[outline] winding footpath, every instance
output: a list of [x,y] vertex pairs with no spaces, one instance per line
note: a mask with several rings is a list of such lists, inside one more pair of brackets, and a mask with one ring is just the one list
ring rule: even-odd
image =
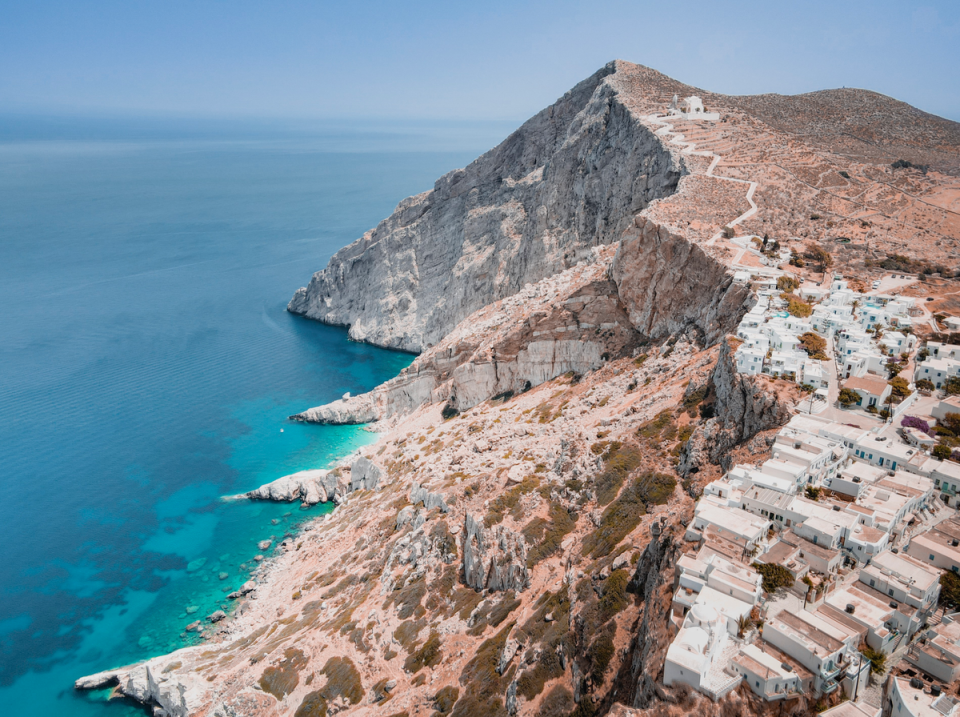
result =
[[[724,181],[741,183],[749,185],[746,196],[751,208],[724,226],[733,227],[754,215],[758,210],[757,206],[753,199],[754,193],[758,186],[758,182],[714,175],[714,171],[721,158],[719,154],[709,151],[695,151],[695,143],[686,141],[683,134],[676,131],[666,117],[662,117],[658,115],[647,115],[646,120],[663,126],[654,133],[659,136],[674,135],[669,139],[670,143],[683,147],[682,154],[713,158],[704,176]],[[724,235],[722,229],[707,241],[708,246],[712,245]],[[744,235],[736,238],[748,238],[753,235]]]

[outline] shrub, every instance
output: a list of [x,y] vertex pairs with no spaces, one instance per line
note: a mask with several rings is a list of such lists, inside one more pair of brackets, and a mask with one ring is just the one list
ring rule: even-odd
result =
[[590,663],[590,674],[593,681],[596,685],[602,684],[604,675],[614,655],[615,649],[613,638],[610,630],[606,630],[593,641],[587,651],[587,656]]
[[576,706],[572,694],[568,688],[562,684],[558,684],[553,687],[544,697],[541,702],[537,717],[565,717],[573,711]]
[[925,391],[934,391],[934,386],[933,382],[928,379],[921,379],[917,380],[915,384],[918,390]]
[[[530,569],[544,559],[554,554],[559,550],[563,538],[575,528],[578,516],[569,512],[563,505],[556,503],[551,503],[549,511],[551,522],[536,519],[526,526],[523,531],[529,545],[533,543],[532,537],[538,541],[527,551],[527,564]],[[533,528],[537,520],[542,521]]]
[[685,411],[692,417],[696,415],[697,408],[706,396],[708,389],[707,385],[704,385],[684,396],[682,404]]
[[871,664],[871,674],[881,674],[884,672],[886,663],[886,656],[883,652],[876,651],[869,647],[865,647],[861,652],[866,660]]
[[289,647],[284,653],[284,657],[276,666],[272,666],[265,669],[259,681],[260,688],[280,700],[295,690],[299,682],[299,672],[306,664],[308,660],[301,650]]
[[464,689],[452,712],[453,717],[477,717],[481,715],[495,717],[508,717],[501,697],[505,692],[513,673],[512,669],[502,676],[497,672],[500,656],[508,636],[513,629],[515,623],[510,623],[494,636],[482,643],[475,654],[462,670],[459,680]]
[[811,316],[813,311],[812,305],[798,299],[792,295],[787,295],[786,299],[788,304],[787,309],[788,313],[799,318],[805,318]]
[[597,501],[600,506],[606,505],[616,497],[628,475],[640,465],[642,456],[638,448],[633,445],[621,446],[618,442],[614,442],[610,447],[617,446],[612,450],[610,450],[604,460],[604,465],[603,469],[596,479],[597,495]]
[[626,588],[630,578],[629,572],[623,568],[612,572],[604,582],[599,602],[600,616],[600,621],[605,622],[620,612],[627,604]]
[[794,278],[785,275],[779,277],[777,280],[777,289],[782,292],[791,292],[800,286],[800,281]]
[[943,571],[939,579],[941,590],[938,602],[938,606],[954,609],[960,608],[960,575],[956,574],[951,571]]
[[787,587],[794,584],[794,578],[791,572],[784,565],[754,563],[753,566],[762,577],[762,587],[765,592],[771,593],[782,587]]
[[833,261],[832,256],[821,244],[811,243],[806,246],[806,257],[820,266],[821,271],[825,271],[833,265]]
[[673,492],[676,485],[676,479],[671,475],[647,471],[637,477],[622,493],[618,498],[605,509],[597,529],[585,537],[583,545],[583,554],[601,557],[608,555],[622,539],[636,528],[644,514],[648,503],[664,504]]
[[458,415],[459,411],[452,403],[448,402],[449,403],[445,404],[441,412],[442,420],[448,420]]
[[859,403],[861,399],[860,395],[852,389],[844,388],[839,391],[838,400],[843,406],[850,406]]
[[840,176],[841,176],[846,179],[850,179],[850,177],[849,173],[843,170],[841,170],[842,171],[839,171]]
[[960,394],[960,377],[950,377],[946,379],[943,389],[947,396]]
[[433,698],[435,709],[442,715],[446,715],[451,711],[459,696],[459,689],[454,686],[447,686],[438,691]]
[[436,633],[431,633],[429,637],[419,649],[409,655],[404,664],[404,669],[412,673],[416,673],[424,667],[432,667],[440,663],[442,657],[440,636]]
[[827,345],[826,340],[815,332],[805,332],[799,337],[801,346],[811,358],[818,360],[827,360],[828,358],[825,352]]
[[950,447],[941,443],[932,448],[932,455],[936,458],[942,460],[946,460],[950,458],[952,452]]
[[672,413],[668,410],[661,412],[653,419],[643,424],[638,428],[637,433],[639,436],[653,440],[663,439],[670,440],[675,437],[677,429],[672,417]]
[[806,497],[811,500],[818,501],[821,495],[822,491],[821,487],[808,486],[807,485],[805,489]]

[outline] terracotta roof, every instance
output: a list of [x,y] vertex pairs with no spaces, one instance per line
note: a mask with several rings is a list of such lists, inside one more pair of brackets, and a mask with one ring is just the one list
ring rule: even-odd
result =
[[879,378],[859,377],[855,377],[847,380],[844,385],[844,388],[864,391],[878,396],[881,395],[888,386],[887,382]]

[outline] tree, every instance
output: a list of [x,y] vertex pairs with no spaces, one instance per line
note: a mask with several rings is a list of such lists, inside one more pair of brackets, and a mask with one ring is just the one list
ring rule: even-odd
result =
[[935,445],[932,451],[932,455],[936,458],[940,460],[945,460],[950,459],[952,451],[950,447],[942,443]]
[[945,382],[943,388],[946,395],[960,395],[960,377],[948,377]]
[[860,395],[852,389],[844,388],[839,391],[838,400],[843,406],[848,406],[856,404],[861,401]]
[[871,674],[881,674],[885,671],[886,661],[886,655],[869,647],[865,647],[861,651],[861,653],[871,666]]
[[960,575],[950,571],[943,571],[939,579],[941,590],[937,605],[946,609],[955,609],[960,608]]
[[814,332],[805,332],[799,337],[801,346],[811,358],[819,360],[827,360],[828,358],[825,352],[827,345],[826,340]]
[[777,288],[782,292],[791,292],[800,286],[799,280],[789,276],[784,275],[777,278]]
[[833,264],[832,255],[820,244],[811,243],[807,245],[806,254],[809,259],[820,266],[821,271],[826,272]]
[[891,379],[895,378],[902,371],[903,367],[896,359],[891,357],[886,363],[886,368]]
[[928,379],[921,379],[917,380],[915,384],[918,390],[923,391],[933,391],[934,387],[933,383]]
[[753,563],[753,566],[762,577],[762,587],[765,592],[771,593],[782,587],[787,587],[793,585],[795,581],[792,573],[785,566],[778,564],[769,564]]
[[950,431],[955,436],[960,436],[960,413],[951,412],[946,414],[941,421],[940,425]]
[[787,310],[791,315],[800,318],[805,318],[810,316],[813,311],[813,307],[809,304],[798,299],[791,294],[784,294],[783,297],[788,303]]
[[907,381],[903,377],[896,376],[887,382],[891,387],[891,395],[901,399],[905,398],[913,393],[909,388]]

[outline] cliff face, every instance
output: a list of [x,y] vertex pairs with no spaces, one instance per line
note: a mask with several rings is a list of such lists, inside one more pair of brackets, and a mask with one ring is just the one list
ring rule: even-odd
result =
[[688,442],[677,470],[684,475],[694,473],[707,463],[719,464],[725,471],[731,467],[729,452],[733,447],[752,438],[761,432],[784,425],[789,421],[797,402],[797,389],[783,385],[773,385],[766,376],[753,376],[737,373],[732,348],[728,340],[723,340],[720,345],[718,360],[710,379],[716,400],[716,415],[699,426]]
[[335,254],[325,269],[315,274],[307,287],[297,290],[287,309],[328,324],[348,326],[351,339],[418,352],[439,342],[453,327],[476,310],[575,264],[591,247],[615,242],[650,202],[675,192],[682,171],[679,156],[662,142],[623,101],[618,62],[611,63],[567,93],[558,102],[533,117],[497,147],[465,167],[439,178],[433,190],[404,200],[390,217],[352,244]]
[[635,229],[621,241],[611,267],[611,275],[617,285],[618,293],[635,328],[649,338],[658,339],[690,326],[696,327],[711,344],[727,332],[734,330],[745,312],[755,300],[748,286],[734,283],[726,266],[707,254],[696,244],[643,217],[637,217]]

